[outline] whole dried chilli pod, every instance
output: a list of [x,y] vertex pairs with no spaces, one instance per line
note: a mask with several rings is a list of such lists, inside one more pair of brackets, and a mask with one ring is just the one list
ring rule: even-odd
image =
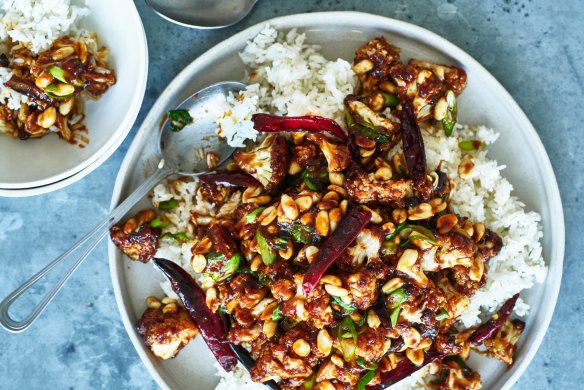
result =
[[198,175],[199,180],[204,183],[220,185],[231,187],[261,187],[262,185],[256,179],[249,175],[244,173],[238,172],[231,173],[223,172],[218,173],[204,174]]
[[344,142],[350,141],[347,135],[337,122],[331,119],[318,116],[301,116],[293,117],[279,116],[267,114],[253,114],[252,119],[255,129],[261,132],[271,132],[296,131],[319,132],[326,131],[337,137]]
[[410,360],[404,359],[397,363],[396,367],[390,371],[382,372],[380,376],[380,384],[366,387],[367,390],[377,390],[384,389],[395,384],[419,370],[427,365],[444,358],[448,354],[431,351],[425,353],[424,359],[423,363],[417,366],[413,364]]
[[425,150],[421,132],[416,120],[413,107],[410,101],[404,99],[401,104],[402,108],[400,114],[404,155],[410,176],[416,185],[420,185],[425,181],[427,172]]
[[12,77],[7,81],[3,84],[7,87],[32,99],[36,103],[45,108],[56,104],[56,101],[48,95],[41,89],[34,84],[34,82],[12,75]]
[[181,299],[189,315],[195,324],[199,329],[201,335],[221,366],[229,373],[237,364],[237,359],[227,340],[227,333],[223,322],[217,313],[213,312],[206,304],[206,297],[204,291],[199,287],[188,273],[174,262],[160,258],[155,258],[151,261],[163,272],[170,282],[173,290]]
[[328,269],[342,253],[345,249],[349,247],[369,222],[371,218],[371,212],[359,207],[350,210],[346,216],[341,221],[334,233],[325,240],[308,269],[304,277],[303,286],[304,295],[307,297],[318,284],[321,278]]
[[493,317],[478,327],[471,335],[468,340],[475,346],[482,345],[484,341],[494,335],[510,316],[514,308],[516,302],[520,294],[516,294],[505,302]]

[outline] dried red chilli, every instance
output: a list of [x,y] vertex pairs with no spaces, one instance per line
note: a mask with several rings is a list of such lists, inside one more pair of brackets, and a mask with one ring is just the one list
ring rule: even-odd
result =
[[344,142],[349,142],[348,137],[344,131],[334,120],[318,116],[301,116],[293,117],[279,116],[267,114],[253,114],[252,119],[255,129],[261,132],[266,132],[270,133],[274,132],[293,131],[321,132],[326,131],[337,137]]
[[349,211],[345,217],[341,221],[334,233],[325,240],[317,253],[315,258],[310,265],[304,277],[303,286],[304,295],[308,296],[316,286],[326,271],[342,253],[345,249],[349,247],[369,222],[371,218],[371,212],[358,207]]
[[425,366],[443,358],[448,354],[431,351],[425,353],[424,360],[420,365],[416,366],[409,359],[404,359],[397,363],[396,367],[393,370],[380,373],[380,384],[366,387],[367,390],[377,390],[384,389],[395,384],[419,370]]
[[49,106],[55,105],[56,101],[45,93],[45,92],[34,84],[34,82],[12,75],[10,79],[4,83],[5,86],[32,99],[34,102],[43,108],[47,108]]
[[199,175],[198,178],[200,181],[204,183],[220,185],[232,187],[259,187],[262,185],[256,179],[249,175],[244,173],[238,172],[219,172],[221,173],[203,174]]
[[227,339],[227,333],[223,322],[217,313],[213,312],[206,304],[206,299],[204,291],[199,287],[188,273],[175,263],[165,259],[158,258],[154,258],[152,262],[163,272],[170,282],[173,290],[181,299],[189,315],[197,327],[198,327],[202,337],[222,367],[229,373],[237,364],[237,359]]
[[406,163],[410,176],[416,185],[422,184],[426,179],[427,172],[425,150],[421,132],[416,120],[413,106],[410,101],[405,99],[401,103],[402,107],[400,114],[403,147]]
[[471,335],[468,340],[475,346],[481,345],[487,339],[493,336],[505,322],[509,317],[513,310],[516,302],[520,294],[516,294],[505,302],[493,317],[478,327]]

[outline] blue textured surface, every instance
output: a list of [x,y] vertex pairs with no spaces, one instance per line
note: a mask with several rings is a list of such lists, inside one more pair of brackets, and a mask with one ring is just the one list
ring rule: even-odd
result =
[[[158,95],[181,69],[216,43],[251,25],[271,17],[303,12],[335,10],[357,10],[379,14],[420,25],[445,37],[479,60],[507,89],[525,111],[537,130],[548,152],[558,179],[565,211],[567,237],[563,284],[552,324],[535,359],[514,388],[520,389],[581,388],[584,379],[582,310],[584,285],[579,262],[583,248],[582,199],[584,187],[584,165],[582,159],[584,111],[582,105],[584,98],[584,3],[577,1],[533,0],[475,1],[402,0],[300,2],[279,0],[262,0],[243,22],[231,28],[215,31],[196,31],[170,24],[157,16],[138,0],[137,5],[144,23],[149,44],[150,64],[147,92],[137,123],[140,123]],[[101,242],[36,324],[27,333],[15,335],[0,331],[0,389],[84,389],[89,388],[148,389],[157,387],[140,361],[125,332],[117,310],[111,286],[105,242]],[[51,194],[25,199],[0,199],[0,298],[7,294],[87,231],[106,214],[116,174],[136,130],[136,125],[127,140],[109,160],[82,181]]]

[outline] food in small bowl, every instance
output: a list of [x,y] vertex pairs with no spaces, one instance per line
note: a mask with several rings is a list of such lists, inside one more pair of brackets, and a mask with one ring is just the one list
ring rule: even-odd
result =
[[[84,107],[83,102],[84,98],[99,99],[116,81],[115,72],[107,67],[108,50],[98,46],[96,34],[76,29],[77,17],[87,13],[87,9],[70,6],[66,0],[50,3],[50,11],[62,11],[56,13],[47,11],[47,3],[21,0],[4,2],[4,14],[1,20],[0,37],[3,41],[4,51],[0,56],[0,132],[17,139],[24,140],[39,138],[54,132],[68,142],[86,145],[89,141],[84,123]],[[30,18],[38,20],[39,25],[30,26]],[[42,28],[50,28],[50,34],[46,33]],[[45,36],[57,38],[52,40]]]

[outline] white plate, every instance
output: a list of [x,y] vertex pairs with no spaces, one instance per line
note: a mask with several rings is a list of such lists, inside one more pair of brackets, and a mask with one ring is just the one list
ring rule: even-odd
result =
[[[56,136],[51,135],[38,139],[23,142],[4,136],[0,137],[0,188],[9,191],[15,189],[31,189],[27,192],[40,193],[47,192],[75,182],[96,168],[114,152],[129,132],[140,109],[146,86],[148,63],[148,57],[145,33],[139,16],[133,2],[129,0],[89,0],[90,15],[82,19],[81,27],[97,33],[100,45],[105,45],[110,51],[109,65],[116,71],[117,83],[100,100],[87,102],[86,109],[89,144],[84,148],[68,144]],[[48,186],[59,181],[60,185]],[[75,175],[83,170],[85,174]]]
[[[489,125],[501,133],[500,139],[490,148],[491,156],[508,167],[503,173],[515,186],[515,192],[530,210],[541,213],[544,236],[543,241],[543,255],[549,267],[546,281],[521,295],[531,305],[532,311],[518,349],[515,364],[511,369],[492,359],[483,359],[475,367],[479,369],[486,389],[507,389],[515,382],[533,358],[547,329],[552,316],[560,286],[564,247],[564,232],[563,215],[558,188],[547,154],[533,126],[509,94],[480,64],[463,51],[439,36],[422,28],[406,23],[374,15],[350,12],[334,12],[295,15],[274,19],[268,22],[280,30],[287,30],[296,27],[307,32],[308,42],[322,45],[324,54],[331,58],[337,57],[352,60],[356,48],[372,38],[382,34],[402,49],[405,58],[411,57],[460,66],[467,71],[469,83],[459,102],[460,123]],[[119,309],[130,338],[144,363],[155,379],[163,388],[182,389],[209,389],[219,380],[214,375],[213,361],[200,338],[190,344],[172,361],[159,361],[154,358],[135,331],[134,325],[145,309],[145,297],[162,293],[158,284],[164,277],[151,266],[128,260],[110,243],[109,254],[113,285]],[[186,67],[164,91],[148,115],[129,150],[118,175],[112,199],[112,206],[141,182],[145,171],[152,167],[157,125],[164,111],[202,87],[221,80],[240,80],[244,75],[244,69],[237,53],[261,30],[265,22],[244,31],[217,45]],[[148,205],[146,200],[137,209]]]

